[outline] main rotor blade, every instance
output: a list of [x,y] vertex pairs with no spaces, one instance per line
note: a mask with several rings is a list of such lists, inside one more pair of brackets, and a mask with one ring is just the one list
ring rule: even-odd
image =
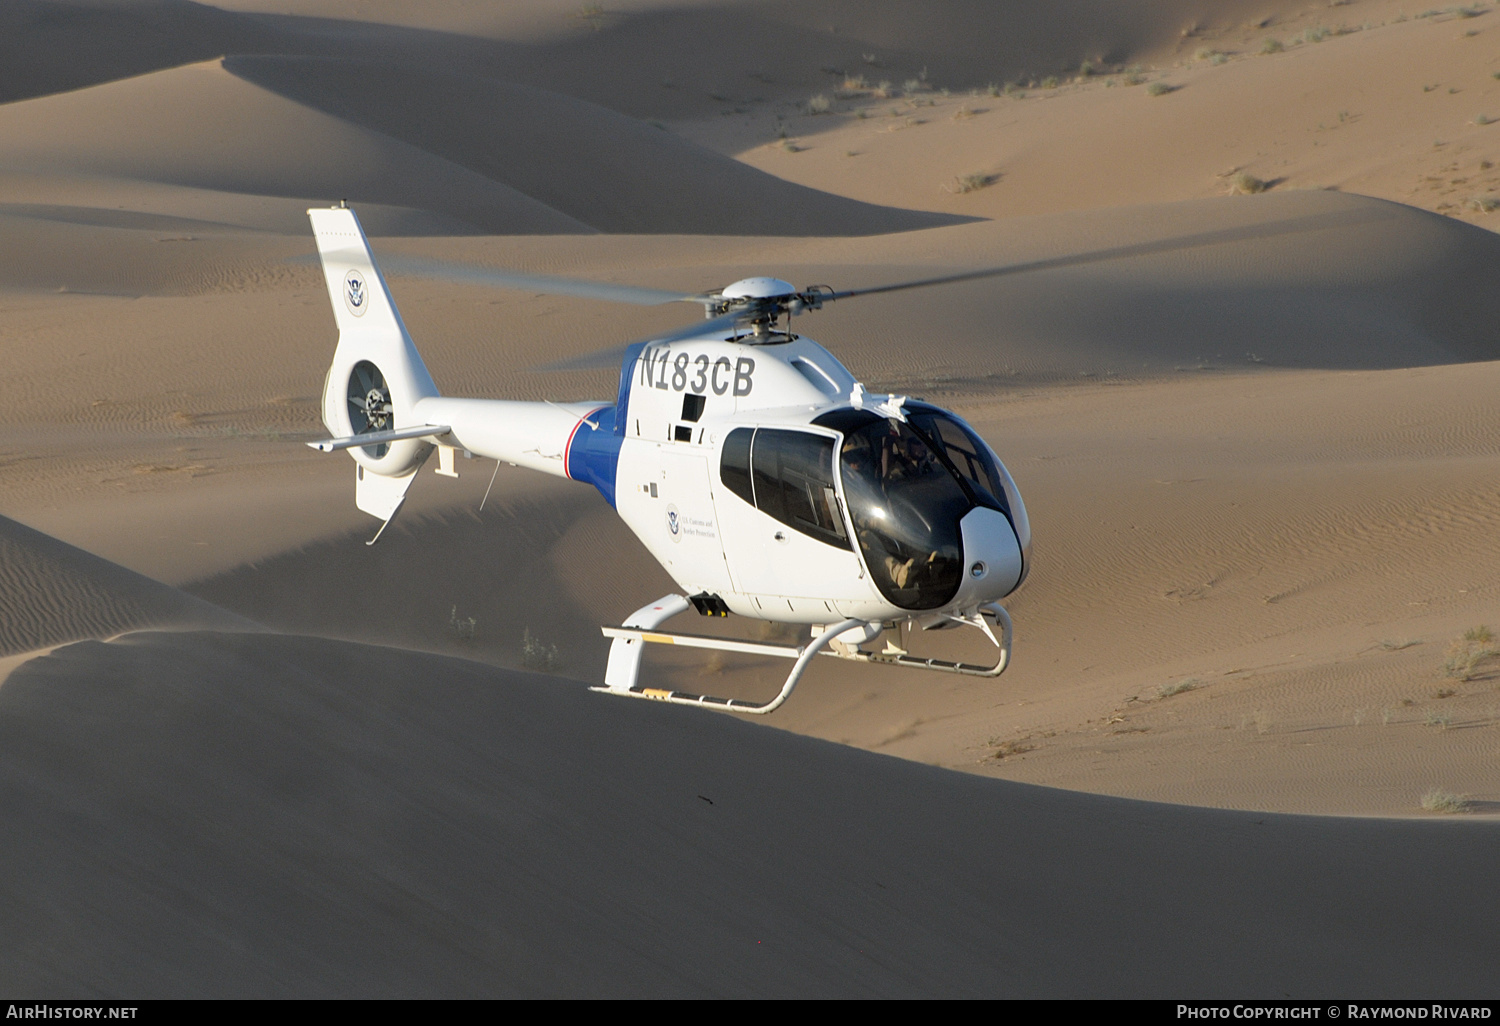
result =
[[624,345],[583,355],[579,357],[530,368],[535,372],[557,372],[601,369],[612,366],[618,367],[626,352],[631,346],[639,344],[661,344],[706,335],[719,335],[733,330],[747,315],[744,310],[700,322],[662,334],[649,336]]
[[846,298],[1084,265],[1118,259],[1180,251],[1216,245],[1318,231],[1349,224],[1388,219],[1394,216],[1393,212],[1382,211],[1352,210],[1313,215],[1281,221],[1217,230],[979,270],[866,288],[837,291],[821,296],[824,302]]
[[392,274],[472,284],[486,285],[544,294],[561,295],[650,306],[676,302],[704,302],[706,297],[677,292],[543,275],[526,274],[470,264],[419,257],[394,254],[380,258],[382,268]]

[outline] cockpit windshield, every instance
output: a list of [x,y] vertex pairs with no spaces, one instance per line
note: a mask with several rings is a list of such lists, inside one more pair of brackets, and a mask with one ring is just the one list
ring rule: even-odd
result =
[[858,542],[877,588],[894,604],[906,609],[933,609],[950,601],[959,588],[964,570],[960,521],[976,504],[1007,511],[999,475],[986,448],[959,423],[933,409],[909,409],[905,422],[848,409],[819,417],[816,423],[845,432],[839,458],[846,500]]

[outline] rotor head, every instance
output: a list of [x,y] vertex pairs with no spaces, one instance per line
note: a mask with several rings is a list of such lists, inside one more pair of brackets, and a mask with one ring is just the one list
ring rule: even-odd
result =
[[758,276],[738,280],[716,293],[702,297],[706,318],[732,318],[735,324],[748,324],[756,337],[766,337],[782,316],[791,317],[806,310],[819,308],[825,296],[831,295],[832,290],[826,286],[812,286],[800,291],[787,281],[772,277]]

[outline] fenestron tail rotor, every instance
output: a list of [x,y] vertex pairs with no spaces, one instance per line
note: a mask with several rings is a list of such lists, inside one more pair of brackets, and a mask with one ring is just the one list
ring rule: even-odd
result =
[[[388,431],[394,425],[393,410],[389,388],[380,369],[372,361],[362,360],[355,364],[350,374],[347,392],[351,428],[354,435]],[[388,448],[387,444],[381,443],[366,449],[373,458],[383,458]]]

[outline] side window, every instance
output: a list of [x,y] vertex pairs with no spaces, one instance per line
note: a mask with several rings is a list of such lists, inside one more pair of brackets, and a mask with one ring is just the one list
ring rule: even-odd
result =
[[837,501],[834,480],[834,439],[799,431],[762,428],[755,432],[752,459],[754,494],[758,508],[779,521],[815,539],[840,548],[851,549]]
[[730,432],[723,445],[721,459],[721,481],[728,489],[748,503],[754,506],[750,467],[751,442],[754,432],[753,428],[737,428]]

